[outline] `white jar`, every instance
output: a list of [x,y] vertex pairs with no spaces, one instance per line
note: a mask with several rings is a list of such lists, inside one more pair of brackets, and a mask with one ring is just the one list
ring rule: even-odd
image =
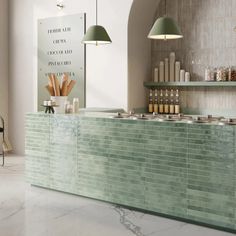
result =
[[207,67],[205,70],[205,81],[211,81],[211,72],[210,68]]
[[43,104],[44,106],[48,106],[48,101],[44,101]]
[[79,98],[74,98],[73,101],[73,113],[77,114],[78,112],[79,114]]
[[65,109],[65,113],[69,114],[70,112],[70,102],[68,101],[66,101],[64,105]]
[[53,102],[57,103],[56,104],[56,107],[54,109],[56,114],[65,114],[65,104],[67,101],[68,97],[66,96],[51,96],[52,103]]
[[185,72],[185,82],[190,82],[190,73],[189,72]]

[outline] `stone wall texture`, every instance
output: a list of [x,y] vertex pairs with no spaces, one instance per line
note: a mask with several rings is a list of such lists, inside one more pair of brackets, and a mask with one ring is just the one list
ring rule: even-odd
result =
[[[191,73],[192,80],[196,81],[200,81],[204,80],[204,72],[206,67],[211,66],[211,67],[232,66],[236,68],[236,32],[234,29],[236,25],[236,0],[167,0],[167,15],[173,17],[178,23],[184,36],[183,39],[164,42],[165,41],[153,41],[152,50],[152,68],[154,69],[159,63],[159,61],[169,56],[170,51],[174,51],[178,60],[181,62],[181,67]],[[182,107],[196,113],[207,113],[231,115],[236,115],[236,89],[228,88],[198,88],[196,89],[182,89]],[[156,18],[163,15],[165,10],[165,1],[162,0],[159,5],[156,16]]]

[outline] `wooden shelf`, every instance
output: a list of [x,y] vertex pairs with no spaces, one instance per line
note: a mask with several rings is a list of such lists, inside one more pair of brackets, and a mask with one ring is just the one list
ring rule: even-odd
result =
[[144,82],[144,86],[147,88],[164,87],[236,87],[236,83],[235,81],[217,82],[210,82],[202,81],[204,82],[199,81],[195,82],[193,81],[191,82],[158,82],[160,83],[154,82]]

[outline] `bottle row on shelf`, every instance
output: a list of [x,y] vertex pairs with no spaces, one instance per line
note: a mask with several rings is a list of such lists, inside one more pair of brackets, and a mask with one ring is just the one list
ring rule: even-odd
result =
[[180,98],[179,91],[178,89],[174,90],[173,89],[169,90],[167,88],[164,92],[162,89],[158,91],[157,89],[153,90],[150,90],[149,95],[148,109],[149,113],[153,113],[153,112],[161,114],[179,114],[180,112]]
[[181,64],[180,61],[176,61],[176,57],[175,52],[171,52],[169,56],[169,58],[165,58],[164,60],[159,62],[159,64],[155,69],[154,67],[153,77],[153,81],[156,82],[188,82],[191,80],[190,75],[190,73],[181,68]]

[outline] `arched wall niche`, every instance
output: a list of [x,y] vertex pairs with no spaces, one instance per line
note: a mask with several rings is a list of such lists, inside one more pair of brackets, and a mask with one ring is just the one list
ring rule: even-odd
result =
[[[236,8],[236,1],[231,1],[226,5],[224,0],[217,0],[217,4],[211,0],[167,0],[167,15],[175,19],[180,27],[184,36],[184,39],[164,42],[147,39],[147,35],[155,20],[164,14],[165,4],[165,0],[134,0],[130,12],[128,26],[128,98],[127,106],[129,110],[135,108],[143,108],[147,106],[147,91],[143,86],[143,81],[151,81],[154,68],[159,65],[159,61],[169,56],[170,51],[175,51],[177,60],[181,61],[181,67],[190,72],[193,80],[204,80],[204,76],[205,68],[209,66],[214,67],[226,67],[231,66],[236,69],[236,49],[235,16],[232,9]],[[186,113],[208,115],[206,114],[229,116],[236,116],[236,103],[234,102],[236,98],[236,88],[232,87],[222,88],[184,88],[180,90],[182,112]]]
[[[180,28],[183,34],[183,39],[164,42],[165,41],[153,41],[152,54],[152,70],[159,65],[159,62],[164,60],[173,50],[176,54],[176,59],[181,62],[181,68],[191,73],[191,80],[198,81],[204,81],[206,67],[216,68],[232,66],[236,70],[236,33],[234,29],[236,25],[236,18],[233,9],[236,9],[236,1],[216,0],[218,1],[206,0],[166,0],[167,6],[167,15],[173,18],[177,21]],[[186,113],[207,115],[210,114],[220,116],[236,116],[236,87],[198,88],[181,88],[180,93],[180,97],[182,112]],[[155,18],[162,16],[165,10],[165,0],[161,0],[156,12]]]
[[140,108],[144,108],[146,105],[146,91],[143,86],[143,82],[150,80],[151,76],[151,46],[152,42],[147,36],[154,22],[158,4],[159,4],[160,0],[134,0],[130,12],[128,26],[128,110]]

